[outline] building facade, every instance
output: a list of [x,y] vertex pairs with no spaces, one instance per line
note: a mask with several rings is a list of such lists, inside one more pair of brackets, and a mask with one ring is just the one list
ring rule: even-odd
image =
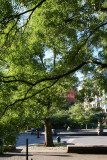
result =
[[84,102],[84,107],[85,109],[94,108],[100,107],[104,110],[103,111],[107,113],[107,95],[106,95],[104,90],[103,89],[102,93],[98,94],[100,95],[95,95],[93,98],[92,96],[93,100],[92,102],[87,102],[86,98]]

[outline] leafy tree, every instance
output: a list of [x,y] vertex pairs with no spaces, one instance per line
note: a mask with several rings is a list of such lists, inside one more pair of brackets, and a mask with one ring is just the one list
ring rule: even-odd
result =
[[69,111],[68,110],[64,111],[66,110],[59,110],[54,114],[52,115],[51,120],[52,127],[56,129],[66,129],[70,124],[70,120]]
[[86,126],[88,121],[89,121],[89,117],[86,113],[85,110],[81,104],[76,104],[70,108],[71,118],[72,120],[73,118],[76,122],[77,123],[81,126],[79,127],[80,129],[82,125],[83,128],[85,123]]
[[99,122],[102,127],[104,122],[104,121],[106,117],[106,113],[104,112],[102,108],[98,107],[96,108],[92,108],[91,107],[90,112],[92,116],[91,117],[91,121],[96,124],[96,128],[98,125]]
[[[18,110],[20,113],[22,109],[29,118],[30,111],[35,109],[34,118],[36,114],[41,115],[42,112],[46,110],[43,104],[45,98],[45,102],[47,105],[48,99],[47,91],[49,94],[49,98],[52,94],[53,98],[58,91],[61,85],[63,93],[65,88],[77,85],[78,78],[77,78],[76,74],[78,70],[86,75],[90,71],[94,76],[94,80],[96,81],[96,85],[99,85],[103,88],[105,88],[106,76],[99,76],[106,72],[107,67],[106,54],[107,56],[106,47],[106,42],[107,38],[106,33],[106,27],[107,23],[106,19],[107,9],[107,5],[106,1],[102,0],[97,1],[95,0],[74,1],[66,0],[65,1],[59,0],[53,1],[55,0],[37,0],[31,1],[17,0],[13,1],[9,0],[4,0],[6,1],[1,1],[0,10],[0,37],[1,41],[0,46],[0,86],[1,84],[0,93],[1,96],[0,101],[0,113],[1,121],[4,116],[7,116],[10,110]],[[47,50],[51,50],[52,54],[53,54],[50,59],[46,59],[45,56]],[[53,104],[52,103],[58,99],[51,99],[49,103]],[[55,85],[54,94],[52,93],[52,89]],[[97,59],[95,56],[95,48],[97,55]],[[55,88],[57,89],[55,94]]]
[[87,130],[88,126],[93,127],[98,127],[98,123],[99,121],[102,125],[104,122],[105,117],[106,119],[106,114],[104,113],[102,108],[98,107],[99,108],[91,108],[87,110],[84,108],[82,104],[76,104],[70,108],[70,115],[71,119],[73,119],[78,125],[79,123],[80,128],[82,127],[83,129],[85,125]]

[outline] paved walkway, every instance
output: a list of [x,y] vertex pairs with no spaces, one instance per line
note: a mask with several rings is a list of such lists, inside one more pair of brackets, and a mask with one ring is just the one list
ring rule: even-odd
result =
[[[44,136],[42,136],[39,138],[38,139],[36,135],[32,135],[29,133],[25,133],[20,135],[16,145],[17,149],[17,153],[8,153],[2,156],[0,156],[0,160],[26,160],[25,151],[26,153],[26,138],[28,138],[29,142],[29,158],[28,160],[65,160],[102,160],[107,160],[107,155],[103,155],[99,154],[98,155],[92,154],[81,154],[71,153],[67,153],[67,144],[72,145],[107,145],[107,136],[77,136],[61,137],[61,142],[62,146],[52,147],[45,147],[43,146],[44,142]],[[53,139],[54,143],[58,143],[56,142],[56,138],[54,135]]]
[[[54,152],[50,153],[49,152],[47,153],[30,153],[29,156],[28,160],[107,160],[107,155],[103,155],[87,154],[79,154],[71,153],[73,154],[69,153],[52,153]],[[0,160],[26,160],[26,158],[25,154],[21,154],[23,153],[19,154],[10,154],[4,156],[6,157],[1,156],[3,157],[0,157]]]

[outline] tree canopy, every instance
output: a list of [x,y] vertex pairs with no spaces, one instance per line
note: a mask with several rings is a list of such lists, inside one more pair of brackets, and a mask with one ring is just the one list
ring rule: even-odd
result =
[[[12,1],[4,0],[1,6],[1,17],[0,21],[1,29],[1,52],[0,61],[1,69],[0,80],[1,84],[17,92],[19,96],[13,100],[8,105],[12,106],[16,103],[29,99],[38,94],[38,92],[42,92],[46,88],[61,82],[66,78],[70,77],[71,81],[75,79],[76,75],[75,74],[78,70],[85,74],[91,72],[93,76],[98,85],[99,80],[104,85],[104,77],[103,73],[107,70],[107,60],[106,41],[107,37],[106,34],[106,30],[107,20],[106,22],[107,5],[106,1],[102,0],[98,1],[94,0],[82,1],[68,1],[70,0],[62,1],[47,0],[39,1],[26,1],[20,0]],[[45,54],[47,50],[51,50],[53,54],[50,59],[45,59]],[[33,88],[38,88],[39,83],[41,88],[31,95],[30,93],[31,90],[36,90]],[[25,86],[24,87],[24,92],[21,91],[21,85]],[[47,82],[51,83],[50,85],[46,86]],[[13,93],[15,98],[14,91]]]
[[38,112],[41,116],[42,111],[45,107],[41,104],[44,99],[46,104],[49,97],[54,102],[58,99],[53,98],[57,93],[60,95],[68,89],[72,88],[77,85],[79,80],[77,75],[79,71],[87,76],[88,72],[92,74],[92,80],[103,89],[107,90],[106,86],[107,82],[107,47],[106,43],[107,39],[107,2],[104,0],[65,0],[2,0],[0,6],[0,79],[0,117],[1,119],[12,111],[20,111],[24,110],[25,113],[31,113],[35,110],[35,116]]

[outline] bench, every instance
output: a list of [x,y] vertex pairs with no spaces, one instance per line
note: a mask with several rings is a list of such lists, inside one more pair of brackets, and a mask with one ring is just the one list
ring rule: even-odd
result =
[[68,145],[67,148],[67,152],[70,153],[74,153],[85,154],[89,153],[94,154],[107,154],[107,145]]

